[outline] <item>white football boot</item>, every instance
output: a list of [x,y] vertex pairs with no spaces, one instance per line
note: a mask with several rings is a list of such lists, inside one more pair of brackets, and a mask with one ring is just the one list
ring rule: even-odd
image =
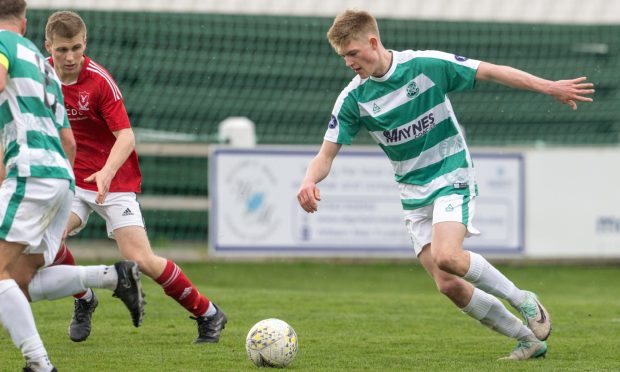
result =
[[498,359],[499,360],[525,360],[539,358],[545,358],[547,350],[547,345],[545,341],[519,341],[517,345],[513,350],[509,356]]
[[544,341],[549,337],[551,330],[551,320],[549,314],[537,298],[537,297],[534,293],[526,291],[526,299],[518,306],[516,308],[523,318],[525,322],[537,338],[539,341]]

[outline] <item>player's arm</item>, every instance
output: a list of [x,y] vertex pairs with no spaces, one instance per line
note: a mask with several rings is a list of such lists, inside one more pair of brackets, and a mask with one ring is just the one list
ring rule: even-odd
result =
[[96,182],[98,190],[96,201],[99,205],[103,203],[108,192],[111,182],[119,168],[123,165],[129,156],[134,151],[135,143],[135,137],[132,128],[126,128],[112,132],[116,138],[115,142],[103,168],[89,176],[84,180],[87,182]]
[[323,143],[319,152],[310,162],[299,190],[297,196],[300,206],[307,212],[312,213],[318,210],[318,201],[320,201],[320,191],[316,184],[326,178],[330,171],[334,159],[338,153],[342,145],[325,140]]
[[[0,53],[0,93],[4,91],[6,85],[8,74],[8,60],[4,54]],[[0,182],[4,181],[6,171],[3,160],[3,154],[4,150],[1,144],[0,146]]]
[[4,180],[6,173],[6,168],[4,164],[3,158],[4,150],[2,145],[0,143],[0,182],[1,184]]
[[61,142],[62,147],[72,167],[73,167],[75,159],[76,149],[76,142],[72,132],[71,128],[60,128],[59,135]]
[[496,82],[513,88],[533,91],[549,95],[562,103],[569,105],[573,110],[577,109],[576,101],[585,102],[591,102],[593,99],[584,95],[594,94],[593,83],[585,83],[587,78],[583,77],[567,80],[561,80],[553,81],[544,79],[520,70],[507,66],[497,65],[486,62],[481,62],[477,70],[476,76],[476,80],[484,80]]

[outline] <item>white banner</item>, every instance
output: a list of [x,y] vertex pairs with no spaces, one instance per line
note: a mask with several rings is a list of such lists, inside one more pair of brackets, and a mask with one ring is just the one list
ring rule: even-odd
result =
[[587,258],[620,257],[620,193],[617,188],[620,183],[620,148],[575,148],[573,149],[551,149],[531,150],[525,153],[527,161],[527,253],[528,257],[565,259],[568,258]]
[[[380,150],[363,150],[345,147],[339,154],[327,179],[319,184],[322,198],[317,213],[307,214],[297,205],[296,194],[309,162],[316,155],[316,150],[297,150],[274,148],[240,149],[217,148],[210,158],[210,184],[211,206],[210,242],[211,252],[216,255],[279,256],[334,256],[413,257],[413,252],[409,238],[405,231],[397,186],[388,160]],[[484,233],[479,237],[467,239],[465,247],[483,253],[516,255],[523,251],[523,215],[524,193],[522,156],[515,154],[484,154],[473,154],[480,192],[474,224]]]

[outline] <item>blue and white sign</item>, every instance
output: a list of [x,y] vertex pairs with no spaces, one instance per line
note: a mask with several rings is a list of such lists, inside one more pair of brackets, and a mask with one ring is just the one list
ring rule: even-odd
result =
[[[217,148],[210,157],[210,189],[211,203],[210,244],[211,252],[218,256],[234,255],[256,256],[397,257],[413,257],[413,250],[408,236],[405,231],[398,190],[389,161],[380,150],[343,148],[334,162],[330,175],[319,185],[322,199],[317,213],[309,214],[303,211],[297,202],[296,195],[309,162],[316,154],[317,148],[297,150],[261,147],[253,149]],[[466,240],[466,248],[480,252],[515,255],[522,253],[524,237],[523,230],[524,201],[523,160],[520,155],[492,154],[473,154],[480,193],[474,222],[483,235]]]

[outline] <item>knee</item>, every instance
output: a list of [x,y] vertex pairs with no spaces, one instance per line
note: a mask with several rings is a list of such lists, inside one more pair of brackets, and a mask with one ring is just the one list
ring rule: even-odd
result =
[[442,294],[451,299],[457,298],[464,288],[460,280],[456,278],[452,279],[439,281],[436,283],[438,291]]
[[142,272],[148,272],[152,271],[150,270],[153,265],[153,259],[154,258],[149,255],[144,255],[140,256],[128,257],[128,259],[133,261],[137,263],[139,268]]
[[151,278],[156,279],[163,271],[166,265],[167,260],[152,253],[152,254],[145,255],[137,257],[132,260],[137,263],[140,270],[142,272]]
[[454,255],[446,254],[438,254],[433,257],[435,264],[443,271],[453,274],[455,274],[457,266],[457,260]]

